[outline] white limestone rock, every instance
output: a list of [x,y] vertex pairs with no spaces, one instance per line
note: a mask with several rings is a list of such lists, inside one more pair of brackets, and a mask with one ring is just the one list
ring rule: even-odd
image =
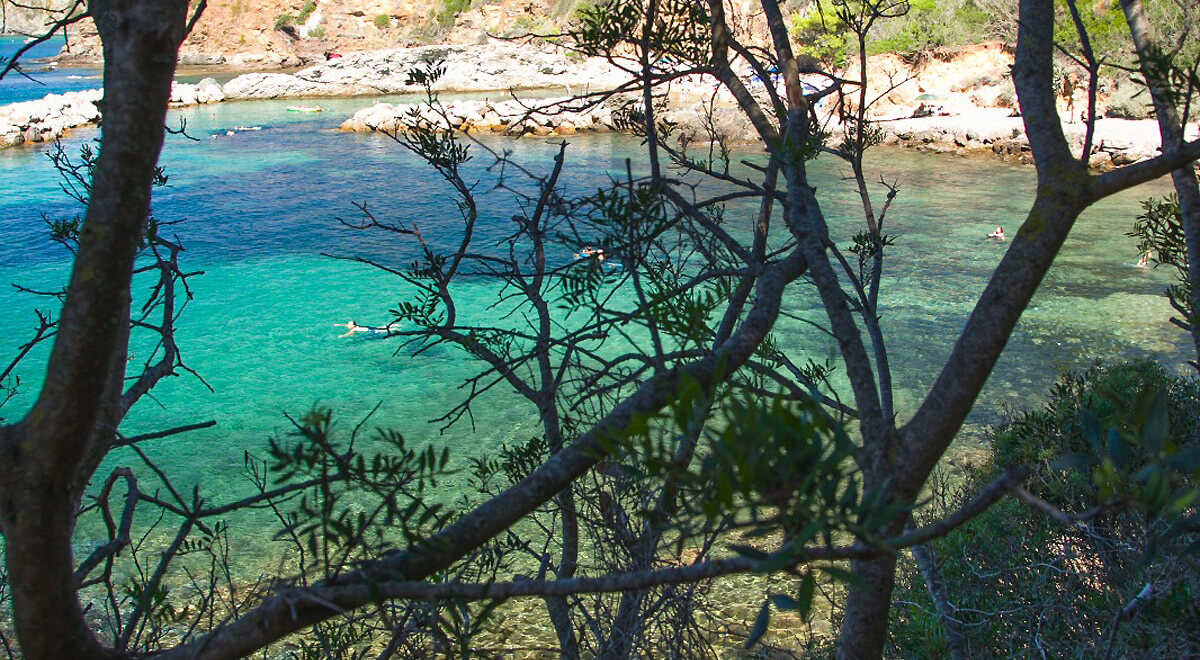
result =
[[504,43],[470,45],[430,46],[369,52],[348,53],[343,56],[300,71],[293,75],[256,73],[239,76],[225,85],[224,91],[228,98],[281,98],[305,96],[344,96],[419,92],[421,86],[409,84],[409,73],[440,62],[445,71],[432,86],[435,91],[455,92],[564,87],[577,91],[600,91],[612,88],[626,81],[627,75],[600,59],[571,60],[563,53],[543,51],[533,47]]

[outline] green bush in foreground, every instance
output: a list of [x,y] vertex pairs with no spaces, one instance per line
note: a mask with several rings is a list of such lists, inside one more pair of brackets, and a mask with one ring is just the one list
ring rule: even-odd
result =
[[[960,506],[1007,465],[1022,463],[1034,468],[1027,490],[1064,512],[1087,519],[1065,523],[1014,498],[1003,500],[960,531],[932,545],[960,629],[973,656],[1098,657],[1196,657],[1200,652],[1200,547],[1196,527],[1197,462],[1200,457],[1200,381],[1177,377],[1152,362],[1133,362],[1063,376],[1053,388],[1043,409],[1019,413],[994,430],[990,460],[969,470],[964,482],[934,495],[940,510]],[[948,652],[944,629],[919,572],[910,564],[897,585],[892,644],[898,656],[935,657]]]

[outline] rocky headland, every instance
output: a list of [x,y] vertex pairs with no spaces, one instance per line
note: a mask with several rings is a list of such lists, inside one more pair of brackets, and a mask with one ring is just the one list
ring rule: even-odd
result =
[[452,45],[405,48],[346,54],[292,74],[276,73],[251,73],[238,76],[224,86],[224,94],[230,99],[312,98],[381,95],[420,92],[424,87],[410,83],[409,73],[436,64],[445,72],[432,83],[432,90],[441,92],[497,91],[548,88],[569,88],[600,91],[614,88],[628,79],[624,73],[599,58],[570,57],[564,52],[501,41],[487,44],[456,46]]

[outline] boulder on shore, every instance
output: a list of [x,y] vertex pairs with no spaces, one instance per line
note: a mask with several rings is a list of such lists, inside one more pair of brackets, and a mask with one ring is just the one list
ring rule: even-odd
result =
[[16,146],[23,143],[51,141],[59,137],[68,129],[96,121],[101,117],[100,106],[103,94],[99,89],[46,95],[43,99],[0,106],[0,147]]

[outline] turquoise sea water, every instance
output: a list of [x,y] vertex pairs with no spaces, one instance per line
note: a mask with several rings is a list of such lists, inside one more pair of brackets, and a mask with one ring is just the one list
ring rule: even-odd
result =
[[[418,222],[433,243],[453,240],[457,211],[437,176],[382,136],[339,133],[335,126],[370,100],[320,101],[327,111],[318,115],[289,114],[283,101],[243,102],[171,111],[171,126],[184,122],[196,141],[169,135],[162,160],[171,184],[155,194],[156,217],[184,221],[173,229],[186,244],[185,267],[206,273],[192,280],[195,295],[178,326],[185,361],[215,390],[186,375],[168,381],[130,417],[123,430],[130,434],[212,419],[217,427],[148,445],[148,451],[185,485],[198,481],[217,502],[244,492],[243,450],[260,451],[268,436],[288,429],[285,413],[298,417],[315,404],[333,408],[346,431],[379,403],[372,425],[395,427],[414,441],[446,444],[460,457],[477,455],[537,432],[532,412],[513,397],[500,391],[481,400],[474,421],[443,431],[428,422],[462,399],[460,384],[479,368],[458,352],[440,348],[413,357],[390,342],[358,337],[339,339],[335,322],[381,323],[406,293],[397,279],[366,267],[321,256],[321,252],[367,256],[398,266],[416,255],[412,242],[346,229],[336,219],[357,217],[352,202],[366,202],[380,218]],[[1034,170],[985,159],[966,159],[878,149],[873,169],[901,187],[887,231],[898,238],[888,262],[883,308],[902,417],[919,403],[920,389],[931,382],[1004,247],[983,239],[997,223],[1014,232],[1030,203]],[[1171,310],[1161,292],[1170,280],[1166,273],[1134,268],[1134,242],[1125,236],[1142,196],[1167,191],[1159,185],[1106,202],[1086,212],[1009,346],[972,421],[973,434],[1006,406],[1034,406],[1059,370],[1087,365],[1092,359],[1147,356],[1178,364],[1186,355],[1184,337],[1166,322]],[[47,307],[7,284],[48,290],[62,283],[70,256],[49,242],[41,216],[72,215],[80,211],[60,190],[43,145],[0,150],[0,356],[11,356],[31,333],[35,307]],[[638,152],[638,142],[624,135],[573,137],[564,184],[579,193],[591,190]],[[836,234],[843,243],[856,231],[856,199],[834,160],[817,161],[813,176]],[[784,321],[777,332],[782,345],[819,360],[834,356],[829,341],[800,321]],[[516,207],[506,192],[483,193],[483,240],[500,240]],[[17,418],[33,399],[47,351],[37,350],[22,367],[23,393],[0,411],[4,418]],[[544,173],[557,146],[541,140],[490,140]],[[461,288],[467,317],[493,314],[494,289],[470,282]],[[787,301],[790,311],[812,321],[824,322],[816,298],[797,285]],[[495,177],[482,157],[469,167],[485,192]],[[78,129],[63,143],[68,152],[95,137],[95,129]],[[117,454],[109,464],[130,464],[132,456]],[[0,103],[10,93],[7,80],[0,82]]]
[[[0,82],[0,104],[36,100],[49,94],[98,88],[102,86],[102,75],[98,69],[83,67],[58,67],[44,60],[59,53],[64,43],[62,38],[55,38],[32,47],[19,61],[20,71],[30,75],[23,76],[17,71],[12,72]],[[27,38],[22,36],[0,36],[0,58],[5,58],[4,63],[22,47]]]

